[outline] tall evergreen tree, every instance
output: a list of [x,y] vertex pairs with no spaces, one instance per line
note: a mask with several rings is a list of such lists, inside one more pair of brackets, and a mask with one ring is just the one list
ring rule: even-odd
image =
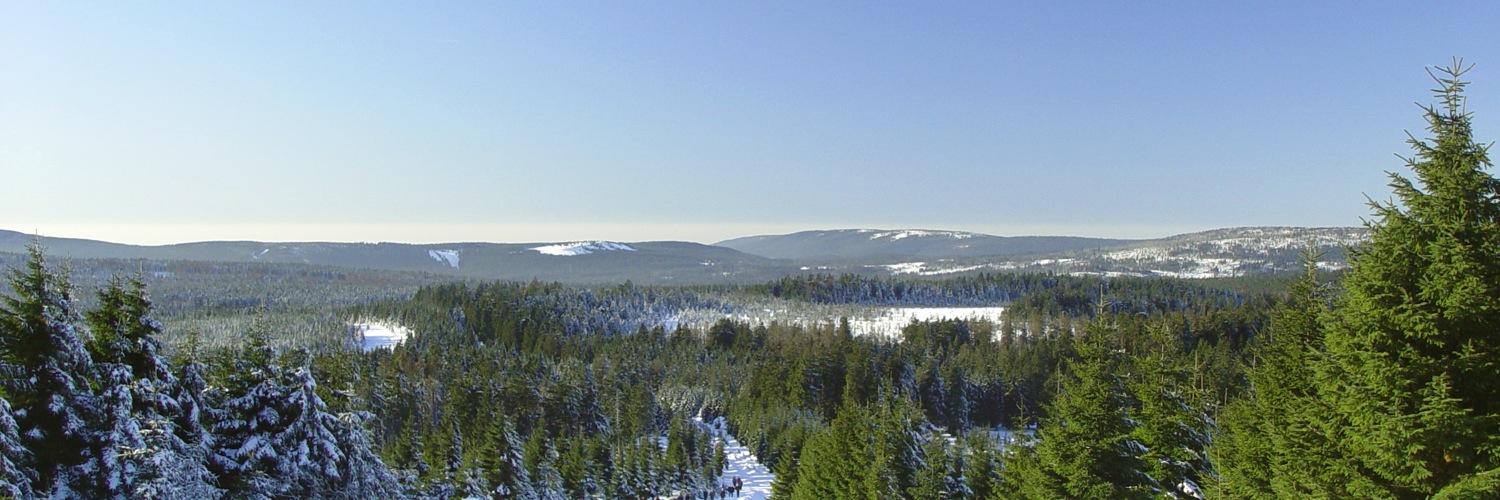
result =
[[283,418],[272,437],[277,459],[269,465],[272,471],[290,485],[289,494],[297,497],[320,496],[343,490],[344,486],[358,479],[346,476],[343,469],[346,462],[345,450],[335,433],[342,423],[327,411],[326,405],[316,392],[316,383],[308,365],[284,372],[283,392],[273,404],[273,410]]
[[1146,463],[1146,472],[1156,480],[1164,491],[1173,496],[1188,497],[1200,496],[1205,479],[1213,477],[1213,466],[1206,452],[1210,444],[1214,425],[1211,418],[1201,411],[1201,399],[1190,383],[1190,371],[1175,359],[1176,343],[1167,329],[1148,329],[1151,338],[1145,351],[1135,357],[1129,385],[1137,406],[1133,417],[1138,423],[1131,435],[1146,448],[1141,457]]
[[1144,498],[1152,496],[1159,488],[1140,456],[1147,450],[1131,435],[1135,425],[1129,413],[1133,404],[1121,374],[1122,354],[1109,340],[1102,324],[1090,324],[1083,338],[1077,344],[1077,358],[1068,363],[1069,370],[1063,377],[1061,391],[1049,405],[1048,416],[1037,433],[1040,440],[1033,444],[1013,445],[1005,462],[1006,482],[1000,498]]
[[796,482],[789,495],[793,499],[813,499],[870,498],[867,488],[870,482],[868,478],[874,471],[874,457],[871,451],[871,421],[873,417],[868,410],[859,406],[848,406],[840,411],[829,427],[809,438],[804,448],[795,472]]
[[1368,491],[1353,462],[1346,458],[1331,437],[1339,425],[1320,396],[1314,368],[1325,360],[1323,320],[1329,312],[1330,290],[1316,281],[1316,256],[1309,254],[1305,274],[1289,286],[1287,298],[1272,315],[1269,327],[1254,350],[1255,363],[1247,373],[1251,386],[1246,396],[1229,403],[1220,416],[1220,432],[1213,446],[1221,479],[1214,487],[1231,498],[1350,497],[1354,491]]
[[200,348],[197,331],[191,331],[185,344],[178,348],[183,355],[178,358],[175,391],[174,397],[178,411],[174,418],[174,429],[182,441],[197,448],[210,449],[211,437],[204,428],[209,408],[204,396],[208,389],[207,373],[209,368],[200,360]]
[[8,279],[12,292],[0,305],[0,350],[8,376],[0,379],[10,397],[22,444],[34,454],[33,466],[37,475],[33,488],[39,491],[51,490],[60,495],[88,495],[94,470],[69,470],[87,463],[98,441],[98,432],[90,425],[102,418],[102,408],[91,386],[89,376],[93,371],[92,361],[82,341],[86,333],[78,329],[79,317],[72,307],[72,288],[67,279],[47,269],[40,245],[32,244],[24,270],[12,269]]
[[214,438],[209,463],[220,487],[230,491],[254,492],[269,497],[286,494],[291,487],[284,478],[274,474],[281,459],[276,447],[277,435],[284,429],[285,419],[277,409],[287,390],[282,384],[282,368],[274,362],[275,353],[263,331],[252,329],[248,334],[246,345],[232,353],[228,359],[219,363],[224,373],[219,376],[214,389],[216,405],[211,405],[207,427]]
[[501,415],[490,427],[486,443],[481,452],[480,465],[492,496],[496,498],[531,498],[535,495],[531,487],[531,479],[526,468],[523,456],[523,444],[518,437],[512,423]]
[[1425,115],[1431,139],[1409,141],[1416,153],[1406,160],[1416,181],[1392,173],[1391,185],[1398,202],[1373,203],[1372,240],[1352,254],[1351,268],[1343,283],[1346,292],[1327,327],[1328,360],[1319,372],[1320,396],[1328,403],[1338,427],[1333,438],[1349,456],[1358,460],[1359,470],[1376,488],[1350,492],[1362,496],[1420,497],[1436,494],[1447,484],[1500,467],[1500,334],[1500,231],[1500,182],[1488,174],[1487,146],[1474,140],[1471,116],[1465,105],[1463,74],[1469,69],[1456,60],[1453,66],[1435,71],[1437,105],[1427,106]]
[[152,304],[146,294],[144,283],[137,279],[123,280],[114,277],[97,293],[98,303],[96,309],[84,313],[91,335],[87,347],[95,364],[118,364],[127,366],[130,370],[132,380],[170,381],[173,376],[165,360],[160,356],[161,344],[157,337],[161,332],[161,324],[151,316]]
[[523,447],[523,459],[535,498],[547,500],[561,500],[565,498],[565,493],[562,476],[558,470],[559,455],[556,448],[544,431],[543,426],[537,425]]
[[[167,361],[160,356],[161,344],[155,337],[161,333],[161,324],[151,317],[152,306],[146,295],[143,283],[135,279],[128,280],[129,288],[116,277],[98,292],[98,307],[84,314],[93,335],[87,345],[94,362],[106,409],[100,444],[95,451],[100,478],[104,481],[98,492],[104,496],[145,496],[173,498],[198,497],[213,493],[212,476],[205,467],[207,451],[201,442],[202,430],[197,418],[198,406],[189,401],[193,415],[182,415],[183,406],[178,397],[182,391]],[[179,419],[190,429],[178,429]]]

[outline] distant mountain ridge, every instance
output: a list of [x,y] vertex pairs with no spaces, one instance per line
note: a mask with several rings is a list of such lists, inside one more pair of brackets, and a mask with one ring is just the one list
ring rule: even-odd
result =
[[[961,231],[849,229],[737,238],[714,245],[668,241],[627,243],[595,240],[549,243],[447,243],[433,244],[221,241],[152,246],[131,245],[72,238],[41,238],[52,258],[99,259],[133,259],[315,265],[359,269],[420,272],[465,279],[554,281],[583,284],[611,284],[629,281],[644,284],[755,283],[808,272],[922,277],[984,272],[1039,272],[1196,278],[1291,272],[1300,271],[1309,243],[1325,269],[1339,269],[1346,265],[1345,249],[1361,244],[1368,237],[1365,228],[1248,227],[1219,229],[1152,240],[1125,240],[1071,237],[1001,237]],[[0,229],[0,252],[23,253],[34,236]]]
[[915,229],[897,230],[856,229],[806,231],[781,235],[750,236],[722,241],[714,244],[762,257],[802,260],[831,260],[885,257],[954,258],[1018,255],[1068,251],[1117,246],[1132,240],[1053,236],[1033,236],[1003,237],[970,232]]
[[[512,244],[490,243],[444,243],[436,244],[226,241],[150,246],[121,244],[82,239],[43,237],[41,241],[51,258],[107,259],[111,258],[321,265],[348,268],[422,272],[474,279],[537,280],[598,284],[630,280],[642,283],[674,284],[750,282],[777,278],[797,270],[794,264],[738,252],[732,249],[694,243],[673,241],[625,243],[601,241]],[[0,252],[22,253],[33,240],[34,236],[0,229]]]
[[1047,272],[1117,276],[1153,276],[1187,278],[1205,278],[1298,272],[1304,267],[1306,257],[1315,257],[1317,266],[1330,271],[1347,267],[1347,249],[1363,244],[1368,238],[1368,230],[1361,227],[1244,227],[1219,229],[1179,235],[1158,239],[1129,241],[1115,246],[1017,256],[913,260],[874,266],[897,275],[937,276],[975,272]]

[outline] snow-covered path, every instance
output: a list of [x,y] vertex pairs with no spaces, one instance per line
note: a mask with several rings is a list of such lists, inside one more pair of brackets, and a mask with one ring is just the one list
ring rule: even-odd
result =
[[762,465],[758,461],[750,451],[727,432],[723,418],[719,417],[709,424],[711,429],[724,443],[724,450],[727,462],[720,482],[730,485],[736,477],[744,482],[738,498],[759,500],[770,498],[775,475]]

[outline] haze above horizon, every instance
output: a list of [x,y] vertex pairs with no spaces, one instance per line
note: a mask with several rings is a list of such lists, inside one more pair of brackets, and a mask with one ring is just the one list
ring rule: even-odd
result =
[[607,3],[307,4],[294,2],[109,4],[0,2],[0,229],[140,244],[232,239],[273,241],[538,242],[600,239],[716,241],[749,235],[850,228],[963,230],[1004,236],[1039,235],[1145,238],[1233,226],[1355,226],[1368,212],[1364,198],[1389,199],[1385,171],[1404,172],[1405,132],[1426,137],[1417,103],[1431,102],[1425,66],[1448,64],[1454,55],[1476,64],[1468,97],[1480,141],[1495,141],[1492,116],[1500,116],[1500,51],[1489,32],[1500,3],[1445,3],[1463,16],[1429,14],[1423,4],[1346,2],[1239,5],[1051,3],[1037,6],[868,3]]

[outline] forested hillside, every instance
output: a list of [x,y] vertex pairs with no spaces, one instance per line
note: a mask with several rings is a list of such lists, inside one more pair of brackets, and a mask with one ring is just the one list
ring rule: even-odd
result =
[[[412,273],[395,293],[372,295],[360,275],[323,267],[228,267],[301,293],[298,306],[321,310],[332,332],[275,342],[276,318],[298,312],[265,308],[231,331],[237,341],[206,343],[190,321],[169,333],[157,315],[237,315],[260,304],[172,297],[167,284],[158,303],[145,279],[161,271],[144,263],[82,289],[36,245],[10,265],[0,323],[0,498],[716,498],[739,493],[750,456],[774,474],[773,483],[744,491],[781,498],[1493,498],[1500,485],[1500,181],[1488,174],[1487,147],[1475,141],[1463,96],[1462,65],[1438,72],[1438,103],[1426,110],[1432,138],[1412,141],[1411,178],[1392,174],[1395,201],[1374,204],[1368,243],[1352,251],[1349,269],[1330,274],[1314,248],[1303,252],[1303,272],[1287,283],[1259,276],[1209,280],[1044,273],[992,273],[924,280],[847,273],[791,275],[754,284],[579,286],[539,281],[446,281]],[[1004,307],[999,320],[911,321],[892,335],[856,335],[850,314],[911,307]],[[398,326],[412,335],[389,347],[364,349],[349,325],[362,320]],[[297,272],[345,282],[351,301],[295,290]]]

